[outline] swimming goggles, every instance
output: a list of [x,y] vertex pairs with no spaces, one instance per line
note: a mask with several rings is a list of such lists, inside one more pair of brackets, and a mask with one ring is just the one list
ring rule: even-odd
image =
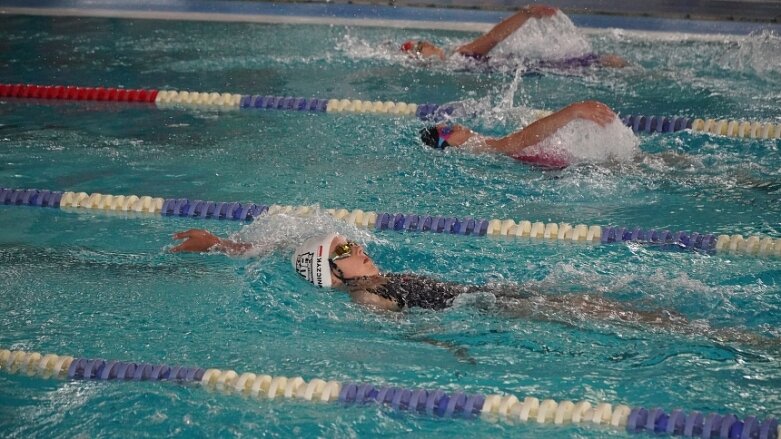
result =
[[443,149],[451,145],[447,141],[451,135],[453,130],[452,126],[447,125],[443,126],[437,126],[438,139],[436,149]]
[[330,258],[331,261],[335,261],[349,257],[352,255],[352,249],[358,246],[358,244],[351,241],[347,241],[343,244],[339,244],[335,249]]

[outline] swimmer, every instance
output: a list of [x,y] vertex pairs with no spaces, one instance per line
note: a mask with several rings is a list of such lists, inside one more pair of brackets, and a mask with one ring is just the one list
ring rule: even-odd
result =
[[[442,310],[451,307],[459,296],[467,294],[488,293],[496,297],[495,309],[508,316],[573,325],[584,317],[602,321],[651,326],[699,335],[706,335],[718,341],[737,341],[755,344],[777,344],[756,334],[732,329],[724,330],[694,327],[681,314],[665,310],[649,311],[631,310],[620,303],[592,295],[575,294],[553,295],[539,293],[521,285],[505,284],[473,285],[449,282],[411,273],[382,273],[363,246],[335,233],[309,238],[296,249],[291,259],[292,267],[301,278],[319,288],[335,289],[347,292],[352,301],[376,310],[399,312],[411,308]],[[238,255],[251,249],[253,244],[220,238],[205,230],[193,229],[175,234],[173,238],[184,241],[172,248],[172,252],[201,252],[214,251]]]
[[[552,16],[561,11],[556,8],[544,5],[528,5],[496,25],[489,31],[472,41],[457,48],[454,53],[458,54],[464,57],[481,61],[488,60],[490,51],[533,18],[541,19]],[[606,67],[621,68],[630,65],[627,61],[617,55],[588,53],[581,56],[557,60],[544,60],[537,63],[534,67],[557,69],[563,69],[596,65]],[[401,50],[411,56],[421,59],[435,59],[444,60],[449,56],[445,50],[427,41],[422,40],[416,41],[408,40],[401,45]]]
[[569,158],[559,151],[540,151],[533,147],[552,135],[558,130],[574,120],[579,119],[589,120],[603,127],[616,120],[617,116],[607,105],[596,101],[585,101],[569,105],[546,117],[537,120],[521,130],[501,138],[484,137],[461,125],[453,125],[441,124],[420,130],[422,143],[436,149],[443,149],[447,147],[462,148],[475,152],[495,152],[504,154],[524,162],[550,168],[563,168],[569,165]]

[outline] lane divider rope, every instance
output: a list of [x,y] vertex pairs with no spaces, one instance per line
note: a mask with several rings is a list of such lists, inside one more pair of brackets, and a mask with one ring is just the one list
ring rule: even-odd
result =
[[[326,213],[357,227],[384,230],[426,232],[470,236],[503,236],[551,241],[602,244],[621,242],[633,242],[672,246],[709,252],[726,252],[781,257],[781,240],[759,235],[750,236],[746,238],[741,235],[714,235],[705,233],[591,225],[580,224],[531,222],[527,220],[515,221],[511,219],[483,219],[468,217],[450,217],[340,209],[324,209]],[[80,192],[62,192],[34,189],[18,189],[0,188],[0,204],[47,207],[147,213],[165,216],[242,221],[251,221],[263,214],[286,214],[300,216],[310,215],[319,210],[314,206],[264,205],[251,203],[225,202],[129,195],[116,195]]]
[[273,109],[295,111],[338,113],[342,112],[363,113],[383,113],[397,115],[415,116],[421,119],[428,119],[453,113],[456,109],[450,105],[425,104],[385,101],[369,101],[346,99],[325,99],[284,96],[247,95],[228,93],[145,89],[133,89],[47,85],[19,84],[0,84],[0,97],[6,97],[24,99],[36,99],[88,101],[139,102],[153,103],[161,107],[174,105],[244,109]]
[[700,119],[695,119],[692,123],[692,131],[697,132],[705,132],[713,134],[731,137],[750,138],[773,139],[781,138],[781,124],[753,122],[752,121]]
[[690,129],[694,132],[701,132],[724,136],[746,138],[773,139],[781,138],[781,124],[769,122],[765,123],[755,121],[700,119],[701,118],[692,119],[685,117],[673,117],[631,115],[621,117],[621,122],[637,133],[670,133]]
[[558,401],[527,396],[522,400],[514,395],[498,394],[488,395],[457,392],[450,393],[440,389],[405,388],[389,386],[377,386],[367,383],[328,381],[317,378],[307,381],[299,376],[292,378],[247,372],[240,374],[235,371],[109,360],[81,358],[1,349],[0,354],[0,369],[9,373],[46,378],[84,380],[166,381],[199,384],[208,390],[247,397],[273,399],[277,398],[338,403],[349,405],[382,404],[398,411],[408,411],[432,417],[449,418],[483,419],[492,422],[499,420],[511,424],[534,422],[540,424],[589,424],[623,429],[630,433],[668,434],[677,436],[730,439],[734,438],[777,439],[781,434],[781,428],[777,419],[772,417],[762,421],[751,415],[741,419],[733,414],[722,415],[714,413],[705,415],[697,411],[685,412],[679,409],[668,413],[659,408],[630,407],[622,404]]
[[[373,101],[346,99],[325,99],[284,96],[256,95],[245,95],[229,93],[145,89],[134,89],[24,84],[0,84],[0,97],[61,100],[93,101],[136,102],[153,103],[161,107],[173,105],[244,109],[276,109],[280,110],[337,113],[341,112],[386,114],[415,116],[420,119],[441,119],[457,111],[457,105],[449,104],[438,105],[433,103],[421,104],[386,101]],[[621,117],[621,122],[637,133],[671,133],[689,129],[693,131],[733,137],[770,139],[781,138],[781,124],[733,120],[695,119],[684,117],[629,115]],[[549,111],[537,110],[535,120],[549,115]]]

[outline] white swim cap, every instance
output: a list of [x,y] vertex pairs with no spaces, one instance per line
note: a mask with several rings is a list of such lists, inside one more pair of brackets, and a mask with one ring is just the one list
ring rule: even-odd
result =
[[309,282],[321,288],[329,288],[332,286],[331,271],[330,265],[328,261],[330,249],[333,239],[339,235],[333,232],[332,234],[316,236],[308,239],[297,248],[291,260],[292,265],[298,274]]

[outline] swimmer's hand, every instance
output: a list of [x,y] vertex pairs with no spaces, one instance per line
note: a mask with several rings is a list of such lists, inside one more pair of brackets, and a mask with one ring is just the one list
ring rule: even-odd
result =
[[218,237],[210,232],[200,229],[192,229],[185,231],[176,233],[173,237],[178,240],[184,240],[184,241],[170,250],[174,253],[181,252],[206,252],[221,243],[222,240]]
[[617,116],[607,105],[597,101],[585,101],[573,104],[572,104],[561,111],[567,112],[572,119],[584,119],[589,120],[603,127],[614,121]]
[[558,11],[557,8],[545,5],[529,5],[523,8],[530,16],[538,19],[555,15]]
[[174,234],[174,239],[185,240],[182,243],[172,248],[170,252],[199,252],[216,251],[235,256],[244,254],[254,246],[251,243],[239,242],[227,239],[222,239],[208,231],[201,229],[192,229]]

